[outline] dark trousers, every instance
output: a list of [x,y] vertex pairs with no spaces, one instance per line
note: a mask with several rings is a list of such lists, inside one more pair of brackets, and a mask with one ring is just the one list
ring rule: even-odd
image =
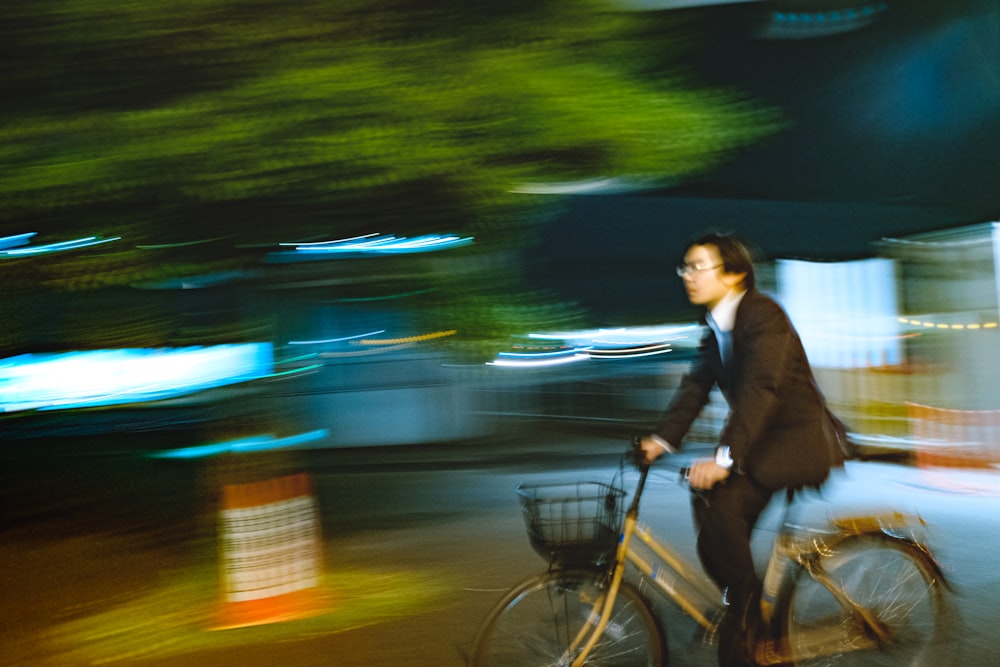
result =
[[697,538],[697,551],[704,568],[711,578],[725,591],[729,605],[719,630],[719,663],[721,667],[736,667],[755,664],[748,650],[748,633],[759,625],[759,599],[761,584],[755,570],[750,543],[751,534],[757,519],[770,500],[773,492],[744,475],[734,474],[709,492],[693,496],[693,509]]

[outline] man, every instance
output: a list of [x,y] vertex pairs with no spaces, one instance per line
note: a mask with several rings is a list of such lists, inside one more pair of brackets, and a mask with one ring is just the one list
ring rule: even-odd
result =
[[724,667],[753,664],[753,650],[758,625],[760,585],[752,559],[749,537],[760,514],[777,490],[820,486],[832,467],[843,462],[840,425],[826,408],[797,333],[779,304],[756,289],[753,262],[745,246],[729,235],[709,234],[693,242],[678,269],[691,303],[707,307],[707,328],[698,356],[662,417],[657,431],[640,440],[642,452],[650,463],[665,452],[677,452],[687,431],[709,399],[709,393],[717,384],[729,404],[729,412],[714,459],[696,461],[690,468],[690,485],[705,492],[692,496],[699,557],[707,572],[724,592],[728,607],[719,632],[719,662]]

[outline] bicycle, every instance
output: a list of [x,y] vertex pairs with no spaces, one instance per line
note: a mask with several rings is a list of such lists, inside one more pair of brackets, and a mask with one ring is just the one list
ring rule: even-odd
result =
[[[532,547],[550,563],[549,569],[518,584],[493,607],[475,634],[469,667],[579,667],[583,665],[660,667],[669,661],[664,631],[647,590],[659,591],[704,629],[706,639],[712,642],[725,609],[719,589],[697,568],[638,521],[639,506],[650,468],[642,464],[630,505],[624,512],[625,491],[617,481],[562,484],[521,485],[517,488]],[[813,530],[790,524],[791,496],[766,569],[760,606],[766,632],[757,644],[755,657],[759,665],[944,665],[934,653],[939,627],[943,624],[945,579],[941,568],[926,545],[915,536],[915,527],[923,524],[919,518],[898,513],[834,518],[824,530]]]

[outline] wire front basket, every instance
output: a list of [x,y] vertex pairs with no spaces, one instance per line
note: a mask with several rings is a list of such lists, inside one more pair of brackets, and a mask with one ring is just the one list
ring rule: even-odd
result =
[[605,562],[613,554],[618,541],[624,509],[624,491],[611,485],[597,482],[577,482],[560,484],[522,485],[517,488],[530,541],[536,552],[552,563],[565,566],[591,564]]

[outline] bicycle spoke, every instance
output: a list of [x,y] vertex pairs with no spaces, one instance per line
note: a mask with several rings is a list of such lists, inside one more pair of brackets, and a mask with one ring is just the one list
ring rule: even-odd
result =
[[[581,628],[593,628],[594,601],[602,598],[600,586],[592,571],[578,571],[549,573],[528,581],[505,598],[495,609],[476,639],[471,664],[480,667],[515,667],[519,665],[534,667],[567,667],[579,653],[580,648],[589,635],[585,634],[579,646],[570,651],[571,644],[580,636]],[[624,583],[619,590],[609,623],[585,662],[587,666],[648,667],[665,664],[662,634],[656,620],[645,601],[633,587]]]
[[813,667],[863,665],[914,666],[936,663],[932,653],[941,610],[940,586],[919,555],[903,544],[877,536],[863,536],[844,542],[820,562],[822,568],[842,594],[867,613],[874,623],[874,627],[868,625],[861,614],[841,602],[823,585],[804,574],[791,592],[786,611],[787,649],[795,659],[795,664]]

